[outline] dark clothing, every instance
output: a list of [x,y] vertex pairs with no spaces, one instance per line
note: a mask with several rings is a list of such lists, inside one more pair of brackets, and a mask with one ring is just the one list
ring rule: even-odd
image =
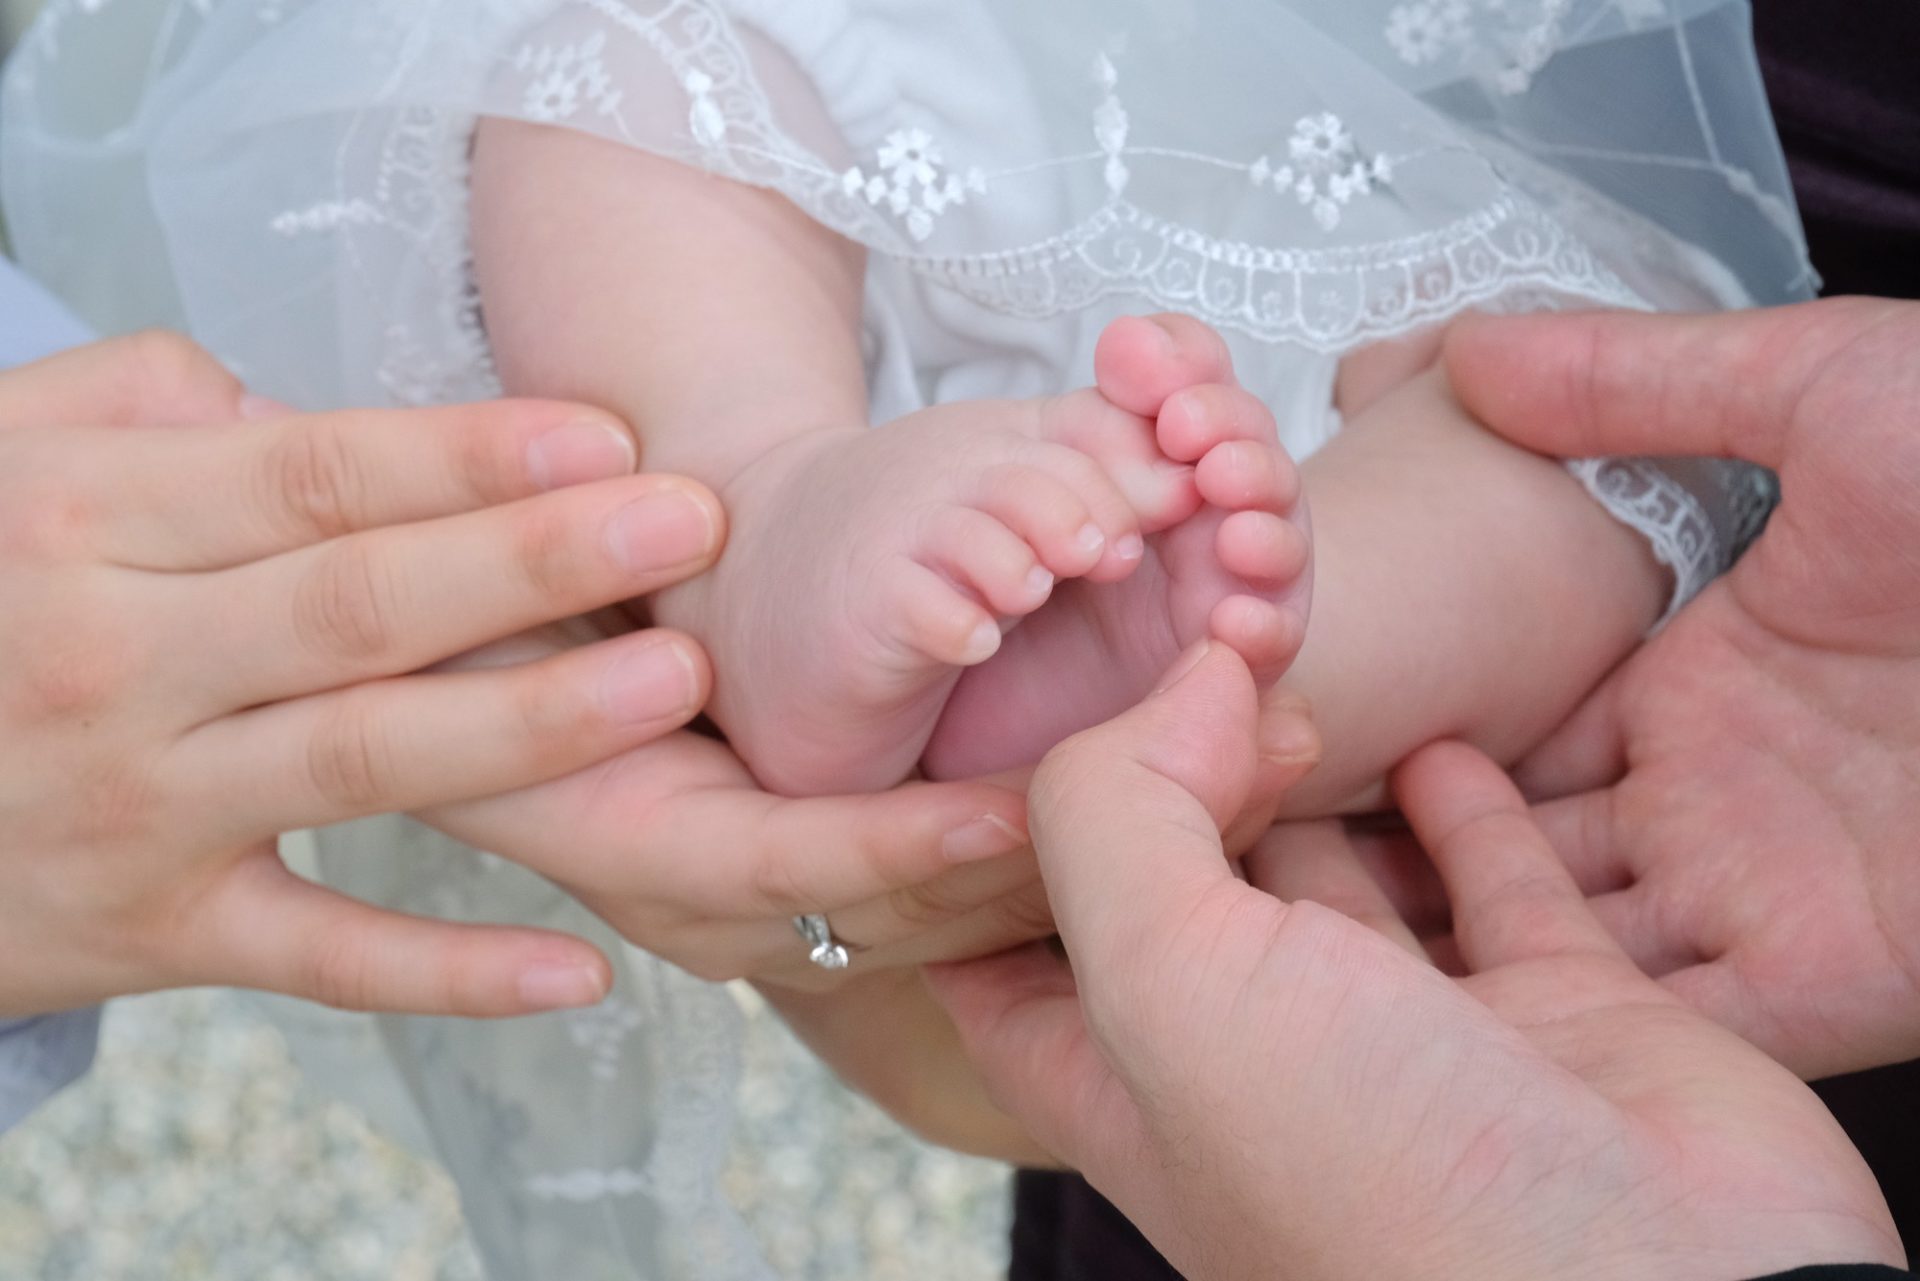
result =
[[[1818,270],[1829,294],[1857,293],[1920,299],[1920,0],[1755,0],[1756,33],[1762,65]],[[1011,1281],[1181,1281],[1178,1275],[1115,1208],[1079,1178],[1028,1172],[1017,1181]],[[1920,1249],[1920,1071],[1920,1062],[1825,1082],[1816,1087],[1875,1169],[1905,1241]],[[1855,1281],[1908,1275],[1876,1267],[1834,1267],[1798,1271],[1778,1281]]]
[[[1180,1276],[1111,1204],[1078,1177],[1022,1172],[1016,1187],[1016,1216],[1010,1281],[1181,1281]],[[1874,1265],[1843,1265],[1798,1270],[1767,1281],[1911,1281],[1911,1274]],[[1273,1281],[1286,1281],[1284,1268],[1276,1267]]]
[[1808,0],[1755,0],[1755,26],[1761,62],[1816,264],[1825,277],[1827,292],[1920,298],[1920,4],[1910,0],[1841,0],[1837,3],[1813,3]]
[[[1798,0],[1755,0],[1756,35],[1763,69],[1818,270],[1829,294],[1858,293],[1920,300],[1920,69],[1920,4],[1913,0],[1851,0],[1827,5]],[[1815,1087],[1872,1163],[1909,1248],[1920,1248],[1920,1181],[1912,1155],[1920,1150],[1920,1063],[1833,1080]]]

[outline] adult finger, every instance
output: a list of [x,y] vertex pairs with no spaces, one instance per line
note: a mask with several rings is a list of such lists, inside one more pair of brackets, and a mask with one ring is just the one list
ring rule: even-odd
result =
[[1068,967],[1045,945],[1037,944],[983,960],[929,967],[925,972],[929,988],[953,1021],[964,1048],[996,1105],[1021,1121],[1035,1141],[1069,1166],[1109,1165],[1128,1150],[1138,1151],[1141,1132],[1137,1110],[1090,1036]]
[[204,725],[177,743],[169,756],[182,795],[199,786],[211,789],[200,801],[238,840],[495,794],[561,777],[677,729],[690,720],[705,700],[711,673],[698,646],[682,635],[642,633],[523,666],[414,676],[266,706]]
[[1622,891],[1634,884],[1637,874],[1627,840],[1616,824],[1616,794],[1609,788],[1534,805],[1531,816],[1580,888],[1590,898]]
[[1529,814],[1525,802],[1502,770],[1478,751],[1461,743],[1441,743],[1421,751],[1395,772],[1393,786],[1407,819],[1439,870],[1454,905],[1455,938],[1468,965],[1477,973],[1536,958],[1582,953],[1620,956],[1620,950],[1587,908],[1584,897]]
[[678,582],[711,562],[721,546],[724,519],[716,499],[700,485],[673,477],[643,475],[531,499],[510,506],[343,538],[183,584],[167,578],[175,599],[200,599],[175,624],[225,637],[218,673],[194,673],[197,684],[236,707],[416,670],[484,643],[557,619],[586,613]]
[[513,793],[433,808],[426,819],[458,840],[503,854],[577,890],[610,896],[641,895],[718,919],[783,922],[795,914],[837,911],[1025,846],[1025,797],[990,783],[917,784],[871,796],[785,800],[760,792],[723,745],[693,735],[677,735],[571,776]]
[[1258,700],[1251,676],[1238,656],[1221,644],[1208,644],[1184,656],[1168,686],[1110,723],[1075,737],[1049,755],[1034,777],[1030,819],[1041,864],[1064,938],[1076,960],[1107,976],[1130,973],[1152,949],[1144,936],[1178,929],[1200,896],[1234,877],[1225,857],[1218,829],[1238,810],[1252,781],[1256,760],[1255,720]]
[[628,475],[636,466],[636,446],[626,427],[604,412],[558,402],[514,401],[409,411],[355,411],[283,418],[240,426],[215,426],[154,437],[120,435],[93,465],[91,485],[111,518],[103,527],[102,554],[132,567],[172,571],[223,569],[359,531],[474,511],[582,483]]
[[1273,829],[1243,861],[1248,883],[1289,903],[1311,901],[1332,909],[1378,933],[1422,961],[1429,960],[1426,951],[1385,890],[1360,859],[1358,849],[1340,819],[1287,824]]
[[1778,468],[1783,459],[1797,399],[1827,361],[1885,314],[1885,306],[1865,300],[1835,300],[1792,307],[1701,316],[1666,316],[1614,313],[1463,318],[1451,328],[1445,345],[1447,366],[1460,401],[1483,424],[1525,447],[1557,456],[1680,455],[1735,457]]
[[[193,342],[177,334],[157,330],[83,346],[13,370],[0,379],[0,428],[171,426],[232,422],[242,417],[243,387],[220,363]],[[140,438],[116,434],[115,443],[124,447]],[[194,494],[200,500],[215,490],[203,488]]]
[[584,941],[541,930],[439,923],[371,907],[299,878],[269,853],[242,864],[208,904],[210,916],[196,936],[198,981],[273,991],[343,1009],[471,1017],[504,1017],[596,1004],[612,988],[608,961]]
[[1616,672],[1582,703],[1572,716],[1521,761],[1513,773],[1515,783],[1530,800],[1548,800],[1611,786],[1625,775],[1628,762],[1625,724],[1621,706],[1627,688],[1624,669]]

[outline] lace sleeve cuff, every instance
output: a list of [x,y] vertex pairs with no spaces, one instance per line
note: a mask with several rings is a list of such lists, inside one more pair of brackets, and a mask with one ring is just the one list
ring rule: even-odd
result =
[[1566,464],[1569,471],[1611,515],[1647,538],[1657,560],[1674,574],[1673,595],[1656,631],[1711,582],[1730,568],[1764,528],[1779,495],[1773,473],[1753,465],[1717,459],[1625,459],[1583,459]]

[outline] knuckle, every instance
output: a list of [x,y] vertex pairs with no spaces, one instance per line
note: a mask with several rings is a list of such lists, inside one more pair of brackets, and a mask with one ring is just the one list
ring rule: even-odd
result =
[[332,427],[309,424],[289,427],[266,455],[264,487],[266,508],[302,535],[323,540],[335,539],[355,530],[366,507],[371,478],[343,431]]
[[41,561],[83,554],[97,518],[92,504],[74,481],[71,468],[58,466],[56,461],[37,458],[38,449],[8,449],[4,464],[4,490],[0,492],[0,548],[15,558]]
[[755,901],[778,913],[819,910],[822,905],[812,900],[798,867],[800,856],[782,842],[770,842],[756,850],[748,866],[748,885]]
[[1019,942],[1028,942],[1053,936],[1057,928],[1044,886],[1035,886],[1002,898],[990,906],[991,921],[1000,937]]
[[323,803],[333,812],[359,814],[379,812],[387,808],[396,775],[394,746],[381,720],[370,712],[363,699],[344,698],[318,723],[309,744],[306,765],[310,786]]
[[915,930],[925,930],[944,924],[965,913],[970,905],[962,902],[955,889],[943,880],[935,880],[894,890],[887,897],[888,907],[901,923]]
[[326,550],[306,574],[295,591],[294,616],[295,631],[318,658],[329,663],[367,664],[390,656],[398,640],[398,620],[402,603],[399,582],[371,543],[343,541]]
[[576,522],[559,511],[529,512],[521,518],[513,535],[512,553],[515,569],[530,591],[542,601],[570,602],[581,595],[583,578],[589,566],[600,564],[601,560],[582,554]]
[[137,409],[156,400],[163,403],[188,402],[209,392],[238,393],[238,381],[198,344],[176,331],[152,328],[121,339],[125,361],[122,367],[132,371],[127,391]]
[[318,1003],[338,1010],[360,1012],[374,1008],[374,982],[367,952],[354,930],[325,932],[312,941],[303,966],[302,985],[308,998]]
[[58,647],[21,654],[9,685],[18,691],[19,709],[35,722],[64,721],[85,726],[116,709],[138,685],[144,659],[124,628],[102,620],[98,610],[70,605],[46,620],[54,625],[47,634],[63,637]]

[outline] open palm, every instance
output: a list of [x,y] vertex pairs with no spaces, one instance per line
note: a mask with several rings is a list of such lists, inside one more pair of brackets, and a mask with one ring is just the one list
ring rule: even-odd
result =
[[1520,772],[1542,820],[1611,928],[1638,962],[1675,992],[1810,1077],[1920,1057],[1920,429],[1920,306],[1857,300],[1715,318],[1580,317],[1464,326],[1450,345],[1450,366],[1464,398],[1494,428],[1529,446],[1567,454],[1696,452],[1749,458],[1780,471],[1783,503],[1752,553],[1628,663]]

